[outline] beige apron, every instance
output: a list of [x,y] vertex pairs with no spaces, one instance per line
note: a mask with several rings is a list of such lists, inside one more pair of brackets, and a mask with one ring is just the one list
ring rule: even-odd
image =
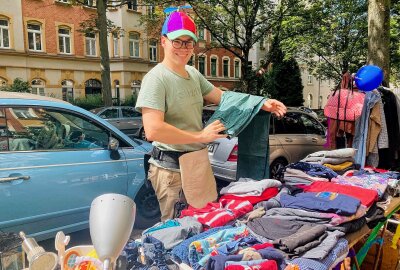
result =
[[179,159],[183,192],[188,204],[196,208],[203,208],[209,202],[214,202],[217,198],[216,182],[211,167],[207,149],[203,149],[201,150],[192,152],[182,155]]

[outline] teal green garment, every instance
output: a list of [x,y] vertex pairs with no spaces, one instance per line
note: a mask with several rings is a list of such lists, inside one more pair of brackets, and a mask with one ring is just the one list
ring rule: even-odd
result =
[[228,91],[223,93],[223,94],[218,108],[212,116],[207,123],[207,125],[213,122],[218,119],[223,123],[226,129],[225,133],[231,138],[236,136],[243,130],[244,130],[253,118],[259,111],[267,99],[263,97],[240,93]]
[[238,136],[238,158],[236,179],[243,178],[251,178],[255,180],[259,180],[269,178],[269,135],[270,117],[271,113],[263,111],[260,111],[247,126]]
[[232,92],[224,92],[218,108],[211,118],[209,119],[208,124],[218,119],[225,125],[228,137],[233,137],[238,136],[238,148],[237,179],[244,177],[256,180],[264,179],[269,177],[269,129],[270,113],[263,111],[259,112],[262,106],[267,99],[263,97],[254,96],[247,94]]

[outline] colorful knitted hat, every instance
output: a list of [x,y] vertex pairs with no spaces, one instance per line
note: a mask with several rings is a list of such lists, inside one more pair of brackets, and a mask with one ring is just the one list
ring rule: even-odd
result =
[[176,11],[169,14],[165,21],[163,25],[162,31],[162,35],[167,35],[168,39],[173,40],[179,37],[184,35],[192,37],[194,41],[198,41],[197,35],[196,26],[194,22],[185,12],[180,11]]

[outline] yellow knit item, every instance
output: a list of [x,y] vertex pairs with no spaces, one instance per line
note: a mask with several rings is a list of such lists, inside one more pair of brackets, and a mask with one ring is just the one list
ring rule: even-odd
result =
[[353,163],[349,161],[339,164],[336,165],[327,163],[323,164],[325,166],[335,171],[340,171],[345,169],[353,165]]

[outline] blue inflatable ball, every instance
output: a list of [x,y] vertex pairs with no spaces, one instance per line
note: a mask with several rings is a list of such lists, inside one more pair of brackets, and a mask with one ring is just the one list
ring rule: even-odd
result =
[[364,66],[358,70],[355,76],[355,83],[358,88],[363,91],[372,91],[372,90],[377,88],[382,82],[384,77],[383,71],[380,67],[373,65],[366,65],[368,66]]

